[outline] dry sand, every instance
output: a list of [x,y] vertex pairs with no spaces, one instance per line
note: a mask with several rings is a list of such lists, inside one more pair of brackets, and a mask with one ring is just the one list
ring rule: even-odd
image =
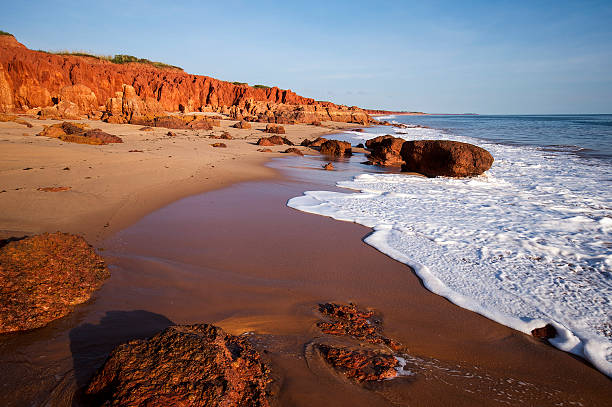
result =
[[[156,128],[152,131],[139,131],[142,126],[109,124],[99,121],[77,120],[122,138],[124,143],[99,146],[67,143],[51,138],[35,136],[47,125],[59,122],[52,120],[39,120],[22,116],[34,126],[30,128],[11,122],[0,122],[0,238],[61,230],[84,235],[92,244],[125,227],[146,214],[180,198],[242,181],[275,177],[275,172],[261,165],[270,157],[279,156],[288,146],[269,147],[275,153],[261,153],[255,143],[259,137],[270,135],[263,132],[266,124],[254,123],[249,131],[230,127],[237,121],[225,120],[211,131],[175,130]],[[329,133],[341,128],[356,128],[354,124],[328,122],[322,127],[307,125],[285,125],[286,137],[298,144],[305,138],[311,138]],[[219,135],[224,131],[229,132],[235,140],[216,140],[206,137],[211,134]],[[71,187],[66,192],[44,192],[37,189],[48,187]],[[228,148],[215,148],[210,145],[216,142],[224,142]],[[166,136],[170,130],[176,137]],[[314,151],[303,147],[305,153]]]

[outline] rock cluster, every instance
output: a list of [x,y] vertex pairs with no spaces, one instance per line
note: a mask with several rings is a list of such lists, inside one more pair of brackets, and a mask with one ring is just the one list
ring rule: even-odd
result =
[[319,147],[329,139],[318,137],[316,139],[311,141],[307,139],[304,139],[301,143],[302,146],[310,147],[311,148],[315,148]]
[[454,177],[463,177],[479,175],[490,168],[494,160],[489,152],[477,146],[471,144],[446,140],[423,140],[409,141],[389,135],[385,135],[366,141],[366,147],[371,151],[367,159],[374,165],[401,167],[402,171],[414,172],[431,177],[441,176]]
[[7,242],[0,242],[0,333],[10,332],[38,328],[66,315],[78,304],[87,301],[95,290],[99,288],[110,275],[104,261],[82,237],[58,232],[51,234],[43,234]]
[[64,122],[49,126],[45,126],[43,130],[38,136],[57,138],[65,142],[85,144],[102,145],[110,143],[121,143],[124,141],[119,137],[106,133],[99,129],[87,129],[87,125],[79,123]]
[[268,387],[271,380],[269,369],[245,337],[226,334],[220,328],[206,324],[170,326],[149,340],[133,340],[117,347],[91,381],[86,392],[98,404],[113,406],[224,406],[269,406]]
[[251,124],[248,122],[244,120],[240,120],[232,126],[232,127],[240,129],[251,129]]

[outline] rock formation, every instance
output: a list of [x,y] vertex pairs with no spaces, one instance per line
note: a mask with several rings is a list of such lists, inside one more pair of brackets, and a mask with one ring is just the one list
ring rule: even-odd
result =
[[281,134],[285,134],[285,129],[283,126],[279,125],[271,124],[267,124],[265,130],[266,133]]
[[43,118],[77,118],[83,115],[98,119],[104,115],[105,120],[120,123],[132,122],[135,117],[157,115],[163,112],[218,112],[239,120],[245,119],[262,122],[281,123],[315,123],[327,120],[366,124],[370,122],[368,114],[360,108],[337,105],[330,102],[319,102],[276,87],[259,88],[217,80],[206,76],[190,75],[178,69],[159,68],[146,64],[134,63],[116,64],[101,58],[72,55],[62,55],[29,50],[10,35],[1,35],[0,40],[0,112],[26,112],[39,115]]
[[328,140],[321,144],[320,149],[321,154],[332,156],[348,156],[352,155],[352,149],[350,143],[337,140]]
[[102,145],[110,143],[121,143],[123,142],[121,138],[104,132],[99,129],[87,129],[87,124],[64,122],[49,126],[45,126],[43,130],[38,136],[57,138],[65,142],[85,144]]
[[224,333],[221,329],[211,325],[199,324],[195,325],[172,326],[148,340],[133,340],[117,347],[91,381],[86,391],[99,405],[120,406],[191,406],[196,407],[269,406],[267,389],[270,382],[269,370],[253,347],[244,336],[238,337]]
[[58,233],[37,235],[19,240],[0,242],[0,333],[32,329],[41,327],[70,313],[75,306],[88,300],[94,291],[99,288],[110,275],[104,261],[82,237],[58,232]]
[[383,136],[380,136],[366,141],[366,147],[370,150],[370,154],[367,159],[373,164],[384,166],[393,166],[400,167],[405,163],[400,154],[402,146],[405,141],[404,139],[394,137],[390,135]]
[[303,155],[302,151],[296,148],[289,148],[285,150],[284,153],[290,153],[295,154],[300,156],[304,156]]
[[418,140],[404,142],[400,154],[405,163],[402,166],[402,171],[415,172],[431,177],[441,176],[454,177],[464,177],[480,175],[491,167],[494,160],[491,154],[484,149],[467,143],[445,140]]
[[272,136],[268,137],[263,137],[258,140],[257,145],[266,146],[282,145],[284,144],[292,146],[294,145],[290,140],[285,137],[277,136]]
[[392,355],[370,350],[360,349],[359,350],[343,347],[321,344],[316,347],[327,362],[334,368],[344,374],[347,378],[360,382],[370,382],[393,378],[398,375],[397,367],[399,364],[397,359]]
[[419,173],[431,177],[440,176],[457,177],[478,176],[490,168],[494,160],[489,152],[477,146],[461,142],[445,140],[423,140],[409,141],[389,135],[384,135],[366,141],[366,148],[370,150],[368,158],[370,163],[383,166],[401,167],[403,171]]

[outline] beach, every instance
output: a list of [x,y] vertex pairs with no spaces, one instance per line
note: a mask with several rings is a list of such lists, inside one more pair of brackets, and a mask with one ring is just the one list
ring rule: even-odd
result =
[[[534,338],[459,307],[427,290],[410,268],[363,243],[371,228],[296,211],[285,203],[309,190],[341,191],[334,183],[352,175],[340,160],[337,173],[320,170],[325,161],[313,150],[314,159],[294,157],[265,165],[270,159],[289,156],[283,153],[262,153],[255,144],[266,126],[254,123],[252,131],[229,128],[235,121],[224,120],[212,131],[172,130],[157,128],[151,132],[140,131],[140,126],[88,122],[109,133],[122,136],[124,144],[97,146],[62,143],[58,140],[34,136],[46,122],[31,120],[32,129],[13,123],[2,123],[2,161],[0,205],[5,236],[60,230],[85,235],[109,263],[111,277],[93,297],[68,316],[37,330],[4,336],[0,342],[0,357],[3,364],[1,402],[5,405],[80,405],[80,392],[114,347],[128,340],[150,336],[172,324],[212,323],[235,335],[245,334],[272,367],[274,401],[280,405],[310,406],[326,402],[341,406],[414,405],[555,405],[562,404],[604,405],[612,396],[609,379],[584,361]],[[408,359],[406,376],[367,385],[354,384],[324,364],[312,347],[328,339],[316,328],[318,303],[353,303],[380,313],[386,335],[401,343]],[[341,128],[355,128],[355,124],[333,123],[334,128],[305,125],[286,125],[287,137],[297,144],[304,138],[312,139]],[[234,140],[207,139],[206,135],[230,131]],[[37,188],[71,186],[69,191],[43,192]],[[222,140],[228,148],[214,148],[209,145]],[[288,146],[270,147],[283,152]]]
[[[124,143],[97,146],[66,143],[56,139],[35,136],[46,126],[62,122],[53,120],[38,120],[24,115],[24,119],[32,124],[31,128],[12,122],[0,122],[1,147],[0,155],[0,206],[3,210],[0,216],[0,238],[58,231],[82,234],[93,243],[119,230],[148,213],[180,198],[242,181],[275,177],[274,172],[260,165],[273,156],[277,156],[290,146],[271,147],[273,153],[260,152],[255,144],[259,138],[267,136],[263,131],[267,125],[258,123],[248,130],[231,128],[235,121],[225,120],[211,131],[190,131],[155,128],[151,131],[140,131],[143,126],[111,124],[98,121],[84,120],[76,121],[121,137]],[[342,129],[355,128],[355,124],[333,122],[324,127],[305,125],[287,126],[287,137],[299,143],[307,136],[313,138]],[[71,187],[67,191],[45,192],[38,189],[49,187]],[[234,140],[216,140],[208,136],[219,136],[227,131]],[[211,144],[222,141],[228,148],[213,148]]]

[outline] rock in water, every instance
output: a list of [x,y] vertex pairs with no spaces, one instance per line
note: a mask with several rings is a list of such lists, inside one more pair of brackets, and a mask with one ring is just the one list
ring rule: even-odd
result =
[[74,306],[88,300],[93,292],[101,286],[110,275],[104,261],[84,239],[79,236],[56,232],[57,233],[38,235],[0,245],[0,333],[32,329],[42,327],[49,323],[70,313]]
[[292,153],[301,156],[303,156],[303,154],[299,149],[295,148],[289,148],[285,150],[284,153]]
[[400,154],[403,145],[405,141],[404,139],[394,137],[390,135],[383,136],[380,136],[366,141],[366,146],[371,152],[367,159],[373,164],[384,166],[390,166],[401,167],[404,162]]
[[370,382],[393,378],[399,374],[396,368],[399,364],[397,359],[393,355],[367,350],[358,350],[342,347],[321,344],[316,346],[326,361],[328,363],[337,370],[341,372],[348,378],[360,382]]
[[134,340],[118,346],[92,380],[87,389],[87,394],[99,397],[101,404],[111,406],[269,406],[267,388],[270,381],[269,370],[245,337],[238,337],[224,333],[220,328],[206,324],[171,326],[149,340]]
[[402,171],[415,172],[431,177],[441,176],[454,177],[463,177],[480,175],[491,167],[494,160],[491,154],[484,149],[471,144],[446,140],[417,140],[404,142],[400,154],[405,163],[402,166]]
[[323,154],[333,156],[348,156],[352,155],[352,149],[350,143],[336,140],[329,140],[321,144],[320,152]]

